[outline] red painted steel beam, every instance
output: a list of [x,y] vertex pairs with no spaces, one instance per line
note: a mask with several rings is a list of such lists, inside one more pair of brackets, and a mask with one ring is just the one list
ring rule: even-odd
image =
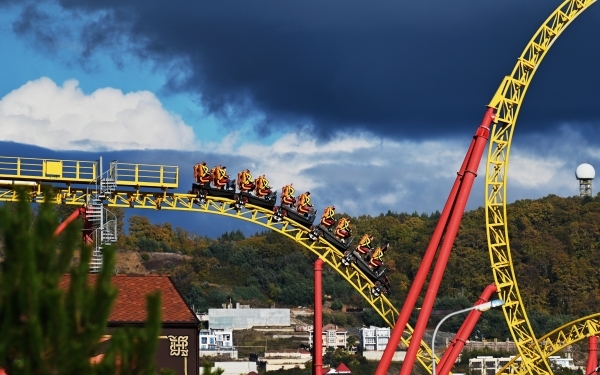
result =
[[62,222],[56,229],[54,233],[55,236],[57,236],[64,231],[65,228],[71,223],[81,216],[85,217],[85,207],[81,207],[77,209]]
[[421,291],[438,248],[457,194],[464,172],[474,144],[474,139],[470,146],[450,193],[437,225],[435,229],[422,261],[407,296],[385,349],[379,364],[374,375],[385,375],[388,369],[394,354],[398,346],[416,302]]
[[313,352],[313,375],[321,375],[323,366],[322,359],[322,284],[322,269],[323,261],[319,257],[314,264],[314,307]]
[[588,346],[588,360],[585,374],[588,375],[592,374],[598,370],[598,336],[590,336]]
[[[453,210],[457,195],[462,182],[465,171],[471,158],[474,146],[477,138],[473,138],[454,183],[439,220],[426,251],[423,259],[415,277],[392,332],[388,343],[376,370],[375,375],[385,375],[388,369],[394,354],[398,346],[411,314],[413,311],[439,246],[447,226],[448,220]],[[486,117],[489,116],[491,109],[486,112]],[[491,113],[493,117],[493,110]]]
[[64,231],[65,228],[79,217],[82,217],[84,221],[84,224],[82,232],[82,239],[85,244],[90,245],[93,243],[93,239],[92,235],[93,229],[93,223],[87,220],[86,213],[86,207],[84,206],[78,208],[61,223],[59,225],[55,230],[54,235],[57,236]]
[[432,310],[434,303],[450,254],[463,215],[485,146],[489,137],[490,125],[495,117],[493,108],[488,108],[481,124],[474,135],[475,141],[454,205],[446,228],[436,264],[433,271],[419,316],[411,340],[403,365],[400,371],[400,375],[410,375],[415,362],[417,353],[420,348],[420,344]]
[[[451,341],[449,346],[444,353],[438,364],[438,375],[447,375],[450,371],[455,363],[464,346],[466,341],[469,337],[482,313],[482,311],[476,310],[472,310],[463,323],[456,335]],[[488,302],[492,294],[496,292],[497,288],[495,284],[489,284],[484,290],[478,299],[474,304],[474,306]]]

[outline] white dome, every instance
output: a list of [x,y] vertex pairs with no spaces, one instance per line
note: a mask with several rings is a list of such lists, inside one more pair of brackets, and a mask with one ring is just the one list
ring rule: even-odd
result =
[[584,163],[578,166],[576,170],[576,178],[580,180],[589,180],[594,179],[595,175],[595,170],[590,164]]

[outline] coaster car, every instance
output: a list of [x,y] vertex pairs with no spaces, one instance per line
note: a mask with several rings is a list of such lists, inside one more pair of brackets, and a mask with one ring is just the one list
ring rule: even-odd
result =
[[198,201],[198,203],[204,203],[208,196],[224,198],[233,199],[235,194],[235,179],[231,180],[228,179],[225,185],[220,188],[213,187],[210,182],[206,182],[203,184],[196,183],[192,183],[192,190],[188,193],[192,194],[196,194],[196,198]]
[[288,217],[292,220],[302,225],[307,228],[311,227],[315,219],[316,215],[316,210],[303,214],[298,213],[294,208],[284,205],[283,205],[273,207],[273,219],[278,222],[282,221],[284,217]]
[[270,210],[273,210],[277,200],[277,191],[270,191],[264,198],[256,197],[253,193],[249,192],[239,192],[234,195],[233,199],[236,201],[234,205],[237,210],[239,210],[244,207],[247,203],[263,208]]
[[308,236],[312,241],[318,241],[322,237],[339,250],[343,252],[347,250],[349,246],[352,241],[351,234],[351,230],[347,230],[348,234],[346,237],[339,237],[334,234],[335,226],[335,222],[334,224],[327,226],[320,224],[316,226],[312,225],[310,233],[309,231]]
[[362,258],[356,250],[346,250],[342,259],[341,263],[346,266],[350,266],[351,264],[355,264],[374,284],[371,290],[372,295],[376,297],[389,292],[390,288],[390,284],[385,274],[386,268],[383,264],[374,270],[369,265],[368,260]]

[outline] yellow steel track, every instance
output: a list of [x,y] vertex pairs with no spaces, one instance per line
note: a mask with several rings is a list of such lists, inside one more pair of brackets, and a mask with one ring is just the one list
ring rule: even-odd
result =
[[[540,345],[545,357],[556,354],[559,351],[585,338],[598,335],[600,332],[600,313],[596,313],[566,324],[539,338]],[[521,357],[515,357],[499,371],[499,373],[506,373],[515,374],[521,372],[518,361]]]
[[[116,190],[106,195],[106,207],[113,207],[162,210],[173,210],[214,214],[251,222],[282,234],[311,251],[334,269],[372,306],[388,325],[393,326],[399,313],[384,294],[376,297],[371,294],[372,282],[355,264],[348,268],[341,263],[342,253],[323,238],[315,242],[308,237],[309,229],[287,217],[280,221],[273,220],[273,211],[249,204],[240,210],[234,208],[235,200],[208,196],[204,201],[200,201],[195,194],[179,193],[172,193],[167,190],[177,186],[178,171],[172,167],[120,163]],[[86,185],[94,182],[98,176],[93,162],[32,159],[0,156],[0,201],[14,201],[18,200],[16,186],[21,185],[28,187],[31,201],[41,201],[45,200],[43,184],[52,186],[54,203],[80,206],[84,206],[92,193]],[[417,358],[422,365],[431,372],[431,350],[423,340]],[[404,344],[409,345],[413,331],[413,327],[407,326],[403,340]]]
[[[503,311],[510,330],[522,359],[521,363],[516,366],[517,373],[544,374],[552,374],[547,358],[550,354],[537,340],[529,322],[519,291],[512,263],[509,241],[506,206],[506,184],[510,147],[518,115],[528,88],[539,65],[554,42],[574,19],[596,1],[594,0],[567,0],[562,3],[547,19],[537,31],[519,58],[510,76],[505,77],[489,105],[496,110],[496,118],[491,134],[487,162],[485,192],[487,238],[492,269],[499,296],[505,303]],[[586,337],[577,334],[577,340]]]

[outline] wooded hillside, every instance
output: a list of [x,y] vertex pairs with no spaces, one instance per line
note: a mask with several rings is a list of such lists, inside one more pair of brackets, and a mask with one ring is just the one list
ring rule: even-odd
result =
[[[312,302],[312,266],[316,256],[277,233],[263,232],[247,238],[240,232],[225,233],[218,239],[210,239],[167,224],[151,224],[147,218],[135,215],[129,218],[129,233],[122,235],[119,246],[122,251],[138,251],[142,254],[152,252],[176,252],[192,257],[177,264],[164,265],[162,272],[171,273],[185,297],[200,310],[217,307],[231,298],[233,302],[249,303],[255,306],[310,306]],[[586,315],[597,310],[600,300],[598,289],[600,278],[600,195],[593,198],[551,196],[536,200],[520,200],[508,206],[510,245],[522,297],[537,332],[545,332],[572,318]],[[377,243],[390,243],[391,249],[384,258],[392,288],[389,297],[398,308],[402,303],[439,217],[439,212],[428,214],[388,212],[375,217],[367,216],[351,217],[354,235],[358,237],[365,233],[373,234]],[[486,239],[484,209],[466,212],[438,296],[436,308],[443,310],[466,307],[473,303],[486,285],[492,283]],[[324,275],[324,292],[334,308],[344,305],[365,306],[363,302],[345,281],[332,270],[325,270]],[[485,313],[479,327],[487,332],[486,337],[508,338],[503,318],[499,312]]]

